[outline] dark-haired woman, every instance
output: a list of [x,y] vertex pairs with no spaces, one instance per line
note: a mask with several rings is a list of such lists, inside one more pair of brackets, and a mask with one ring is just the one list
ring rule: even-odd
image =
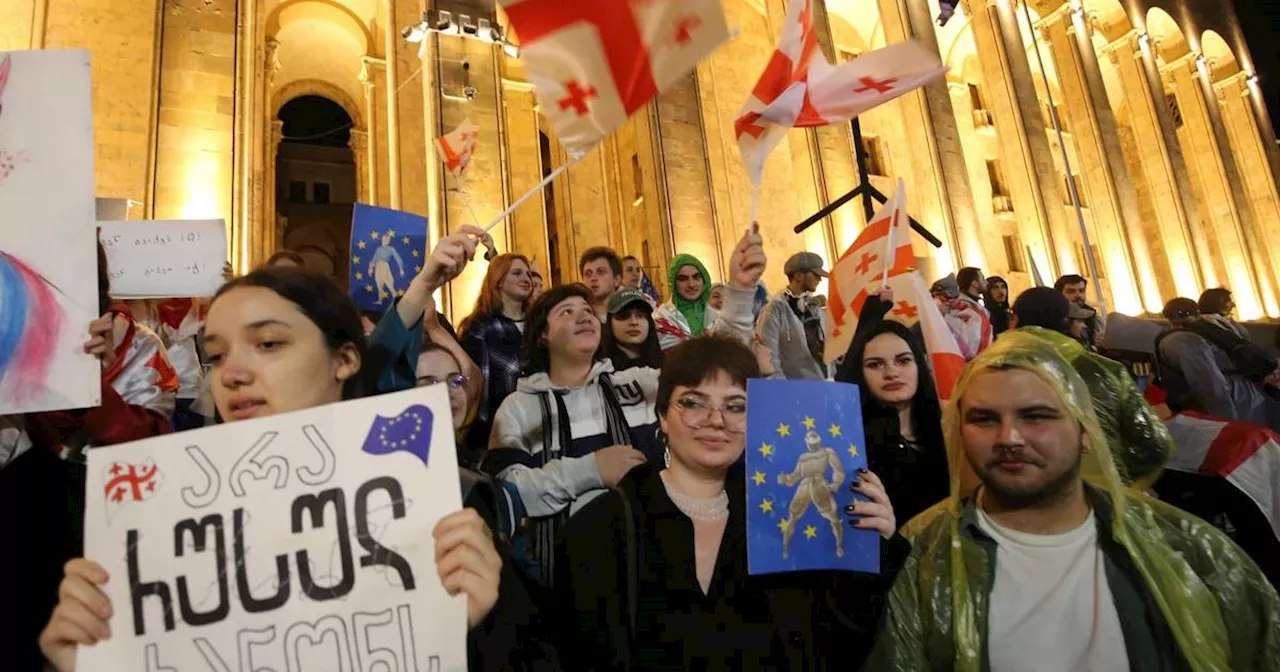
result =
[[631,471],[612,492],[598,498],[567,522],[556,547],[555,604],[564,610],[555,624],[564,636],[560,651],[567,670],[792,670],[799,672],[857,669],[873,643],[884,597],[910,547],[895,532],[895,513],[875,473],[863,473],[851,487],[869,498],[846,511],[855,527],[877,530],[883,538],[880,576],[838,572],[797,572],[763,576],[748,575],[745,476],[739,461],[746,447],[747,380],[760,375],[756,356],[738,340],[712,336],[692,339],[667,351],[656,403],[667,445],[665,463],[648,463]]
[[[654,409],[659,371],[649,368],[634,368],[618,373],[600,355],[601,324],[592,306],[592,295],[584,285],[573,284],[551,288],[531,307],[525,332],[528,372],[497,412],[484,470],[516,486],[528,515],[534,519],[532,553],[541,565],[540,578],[545,581],[554,577],[553,544],[557,528],[584,505],[618,483],[629,470],[645,462],[661,460]],[[750,277],[733,285],[753,287],[765,264],[760,236],[749,232],[736,247],[731,264],[735,278]],[[752,331],[750,290],[730,291],[725,312],[715,328],[747,342]]]
[[615,293],[610,299],[608,306],[608,317],[604,330],[602,345],[604,357],[612,362],[615,371],[624,371],[636,367],[661,368],[663,356],[653,316],[654,309],[647,296],[638,289],[624,289]]
[[[363,373],[365,346],[358,310],[341,289],[324,277],[294,268],[264,268],[226,284],[214,299],[208,315],[204,343],[210,361],[213,396],[221,416],[226,422],[271,415],[360,397]],[[521,582],[503,563],[484,518],[471,508],[444,517],[435,529],[438,577],[448,592],[467,595],[470,670],[519,669],[525,661],[549,661],[548,651],[529,651],[537,644],[520,630],[532,622],[529,599],[520,599]],[[93,644],[110,636],[105,616],[112,607],[99,587],[110,579],[98,564],[86,559],[76,559],[67,565],[58,607],[39,640],[46,657],[58,672],[74,671],[77,646]],[[480,230],[465,226],[461,233],[443,239],[429,257],[424,273],[433,290],[457,275],[473,255]]]
[[836,380],[859,385],[869,468],[879,474],[898,514],[898,522],[903,525],[950,494],[949,473],[941,426],[941,408],[925,350],[919,335],[901,323],[883,317],[894,304],[892,291],[887,289],[867,298],[851,347],[837,372]]

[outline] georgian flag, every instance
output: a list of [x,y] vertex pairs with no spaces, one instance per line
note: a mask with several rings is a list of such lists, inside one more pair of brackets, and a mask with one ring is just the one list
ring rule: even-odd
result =
[[735,134],[749,175],[756,186],[760,184],[766,159],[792,127],[814,127],[845,122],[866,111],[923,86],[945,74],[946,70],[937,54],[914,40],[868,52],[849,62],[834,66],[827,62],[818,46],[813,24],[813,0],[790,0],[781,38],[778,46],[735,122]]
[[914,270],[915,260],[910,240],[904,183],[899,179],[898,189],[836,263],[830,277],[831,292],[824,359],[829,363],[846,354],[852,343],[860,313],[869,296],[886,286],[894,291],[894,306],[885,317],[912,327],[919,322],[939,396],[944,400],[949,399],[965,363],[956,339],[933,300],[923,278]]
[[446,169],[456,179],[460,179],[471,161],[478,139],[478,128],[468,117],[451,132],[436,139],[435,144],[436,150]]
[[730,37],[720,0],[499,0],[520,43],[520,56],[535,91],[540,110],[552,122],[560,141],[573,155],[585,152],[621,126],[636,111],[693,70],[697,63]]

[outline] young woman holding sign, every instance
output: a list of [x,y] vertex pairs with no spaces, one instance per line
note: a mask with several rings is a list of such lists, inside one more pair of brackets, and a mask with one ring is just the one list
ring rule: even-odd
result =
[[[361,372],[365,345],[358,310],[336,285],[320,276],[294,268],[264,268],[224,285],[209,310],[204,345],[210,359],[213,397],[221,417],[231,422],[309,408],[362,396],[365,378],[377,377],[377,371]],[[543,652],[524,652],[534,644],[515,632],[529,618],[527,600],[509,598],[520,591],[519,579],[505,569],[488,525],[476,510],[469,508],[441,519],[434,531],[438,575],[447,592],[467,595],[471,669],[512,669],[518,661],[547,659]],[[77,646],[93,644],[112,635],[107,625],[114,608],[99,587],[111,578],[93,561],[81,558],[68,563],[59,593],[60,601],[40,639],[42,652],[59,672],[74,671]],[[474,254],[479,229],[464,227],[459,233],[441,240],[429,258],[423,274],[433,290],[456,277]],[[500,586],[504,595],[503,608],[495,612]]]

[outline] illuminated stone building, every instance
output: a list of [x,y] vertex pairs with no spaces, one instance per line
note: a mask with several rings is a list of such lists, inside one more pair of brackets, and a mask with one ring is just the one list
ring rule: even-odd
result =
[[[945,243],[939,250],[916,238],[920,267],[929,279],[968,264],[1008,278],[1014,290],[1077,271],[1100,284],[1110,308],[1129,313],[1158,310],[1164,300],[1222,284],[1233,289],[1243,318],[1280,317],[1276,272],[1280,267],[1279,207],[1280,155],[1237,19],[1217,0],[1029,0],[965,0],[944,28],[936,26],[937,0],[818,0],[821,43],[834,62],[913,36],[936,48],[950,70],[947,79],[863,116],[872,181],[887,193],[898,176],[907,183],[911,213]],[[247,269],[283,245],[305,249],[341,275],[349,259],[343,221],[325,222],[323,212],[349,212],[343,207],[281,207],[296,185],[277,184],[284,105],[305,96],[322,96],[342,107],[351,121],[349,148],[326,153],[355,184],[325,186],[323,192],[428,215],[435,237],[471,220],[468,210],[429,148],[432,138],[470,116],[482,130],[466,194],[480,221],[488,221],[567,158],[539,114],[519,62],[499,42],[504,17],[486,0],[6,0],[0,4],[0,49],[88,47],[93,53],[98,195],[141,201],[137,214],[150,218],[223,217],[228,222],[234,265]],[[717,279],[748,215],[750,190],[732,134],[732,121],[772,50],[785,12],[785,0],[723,0],[735,39],[497,229],[499,247],[526,253],[557,282],[575,279],[577,255],[602,243],[640,257],[659,283],[665,261],[678,251],[700,256]],[[785,255],[806,247],[830,260],[854,239],[863,224],[862,208],[852,203],[798,237],[791,227],[858,183],[848,127],[794,131],[768,162],[759,218],[773,264],[765,280],[777,289]],[[469,309],[484,270],[479,263],[453,286],[447,305],[455,319]],[[420,22],[423,10],[450,12],[453,25],[414,44],[401,31]],[[1098,262],[1095,272],[1085,263],[1085,230]],[[1055,107],[1063,128],[1061,144],[1050,117]],[[476,37],[452,34],[461,23],[474,27]]]

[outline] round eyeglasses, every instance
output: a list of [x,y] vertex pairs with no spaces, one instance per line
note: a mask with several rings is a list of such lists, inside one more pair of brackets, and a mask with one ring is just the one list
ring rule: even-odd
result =
[[464,388],[470,380],[470,377],[463,374],[456,374],[442,378],[434,376],[429,376],[419,377],[416,382],[417,387],[421,387],[444,383],[452,390],[458,390]]

